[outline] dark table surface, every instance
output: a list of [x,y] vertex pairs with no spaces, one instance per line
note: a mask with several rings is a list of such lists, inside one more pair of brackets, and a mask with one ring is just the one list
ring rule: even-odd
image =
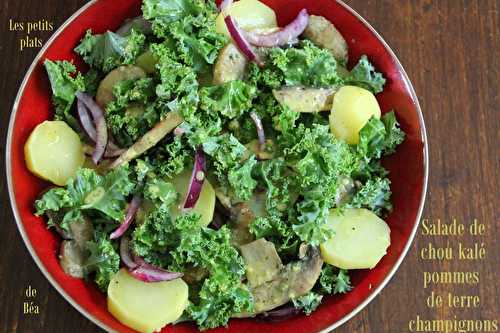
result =
[[[448,221],[454,218],[467,224],[475,218],[487,225],[487,235],[482,238],[488,248],[486,260],[473,262],[454,261],[448,262],[422,261],[417,251],[430,241],[418,234],[407,257],[390,283],[372,303],[335,332],[391,333],[408,332],[408,321],[418,316],[428,319],[480,319],[499,319],[499,243],[496,236],[499,222],[499,135],[500,25],[499,18],[500,2],[496,0],[347,0],[346,2],[364,16],[385,39],[398,56],[412,81],[420,100],[428,131],[430,154],[430,173],[428,194],[423,217]],[[10,208],[5,177],[5,164],[2,160],[0,183],[1,198],[0,223],[0,332],[82,332],[100,332],[101,330],[70,306],[45,279],[31,258],[20,237]],[[8,31],[9,19],[24,21],[47,19],[54,22],[56,27],[87,1],[81,0],[59,0],[25,1],[5,0],[0,2],[0,53],[1,157],[5,156],[5,144],[8,122],[13,101],[23,76],[38,50],[28,49],[20,52],[17,46],[19,35]],[[424,303],[429,291],[422,288],[422,272],[451,270],[478,271],[482,282],[472,286],[441,285],[434,288],[435,292],[478,295],[482,298],[480,308],[451,310],[445,307],[437,310],[428,308]],[[40,308],[40,315],[23,315],[23,303],[26,299],[24,290],[30,285],[38,291],[35,299]],[[438,245],[454,240],[439,238],[434,242]],[[45,40],[50,36],[49,32],[38,34]],[[465,243],[473,241],[466,236],[462,239]]]

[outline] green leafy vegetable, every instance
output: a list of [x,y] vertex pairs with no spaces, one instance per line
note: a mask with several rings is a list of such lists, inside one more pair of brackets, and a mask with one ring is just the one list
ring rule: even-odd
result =
[[83,76],[78,72],[73,64],[67,61],[53,61],[46,59],[44,63],[50,82],[52,90],[52,98],[55,109],[55,119],[66,121],[72,128],[79,128],[78,122],[71,113],[71,108],[75,100],[75,95],[77,91],[85,91],[85,81]]
[[360,140],[357,146],[359,156],[367,160],[374,159],[378,159],[383,155],[394,153],[396,147],[404,141],[404,133],[399,127],[399,125],[396,120],[394,112],[388,112],[380,120],[372,117],[360,131]]
[[187,310],[190,317],[195,320],[201,329],[213,328],[219,326],[226,325],[231,316],[237,313],[252,311],[253,307],[252,297],[247,287],[241,282],[245,274],[244,261],[237,251],[230,243],[230,231],[224,226],[218,231],[204,227],[193,230],[193,226],[196,226],[199,216],[191,215],[181,215],[176,222],[176,227],[180,233],[180,243],[171,253],[174,260],[172,270],[184,270],[189,264],[198,267],[204,267],[209,270],[210,275],[203,283],[197,300],[193,300]]
[[95,271],[95,282],[101,290],[106,291],[112,277],[119,270],[120,258],[117,252],[116,246],[109,240],[107,234],[103,233],[96,233],[94,241],[88,242],[86,247],[90,254],[90,255],[85,264],[86,273],[89,274]]
[[234,80],[220,85],[201,88],[200,92],[201,102],[201,107],[211,112],[219,112],[224,116],[233,119],[242,115],[249,110],[252,105],[252,100],[256,95],[256,88],[242,81]]
[[314,292],[310,292],[305,295],[295,299],[293,299],[293,303],[296,308],[301,309],[307,315],[311,314],[320,304],[322,300],[323,297],[324,296]]
[[340,269],[338,270],[330,265],[325,265],[322,270],[319,281],[319,284],[321,291],[327,294],[331,294],[344,293],[349,292],[352,288],[347,270]]
[[74,221],[83,219],[82,212],[88,210],[93,210],[101,212],[106,217],[118,222],[123,219],[126,202],[126,196],[130,194],[136,185],[130,177],[130,173],[127,167],[121,167],[110,172],[104,176],[98,175],[94,170],[88,169],[80,169],[75,178],[68,181],[66,188],[54,188],[46,192],[41,199],[35,202],[36,214],[41,215],[49,211],[64,211],[65,215],[62,222],[62,227],[67,229],[68,224]]
[[[286,85],[290,86],[299,85],[319,87],[324,86],[332,86],[340,84],[342,81],[337,72],[337,61],[329,51],[318,47],[308,40],[304,40],[300,44],[298,48],[287,48],[289,49],[273,48],[270,52],[270,56],[269,63],[271,63],[271,71],[274,65],[283,78]],[[271,76],[269,73],[267,76]]]
[[104,72],[108,72],[120,65],[127,64],[132,64],[144,49],[145,43],[145,36],[138,32],[132,30],[130,35],[125,36],[121,36],[112,32],[108,31],[102,34],[93,35],[91,30],[87,30],[86,34],[79,45],[75,48],[75,52],[82,56],[86,63],[96,68],[102,69]]
[[347,78],[345,78],[345,83],[348,84],[356,85],[371,91],[375,94],[382,92],[385,84],[386,80],[381,73],[376,72],[374,67],[369,61],[366,55],[362,55],[360,59],[356,66],[351,71]]

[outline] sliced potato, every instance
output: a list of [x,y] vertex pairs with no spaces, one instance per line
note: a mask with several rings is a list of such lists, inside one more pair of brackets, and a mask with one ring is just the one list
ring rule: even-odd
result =
[[275,12],[268,6],[257,0],[241,0],[236,2],[235,2],[223,12],[219,14],[216,20],[216,31],[229,37],[230,36],[223,18],[227,15],[231,15],[241,28],[248,31],[255,29],[270,28],[277,27],[277,22]]
[[126,269],[122,269],[112,278],[108,287],[107,298],[108,309],[110,313],[122,323],[142,333],[151,333],[159,330],[164,326],[177,320],[182,314],[188,303],[188,285],[181,279],[177,279],[169,281],[157,282],[143,282],[136,279],[129,274]]
[[36,175],[53,183],[60,186],[65,185],[67,181],[75,176],[78,169],[83,165],[85,158],[83,147],[79,137],[68,124],[62,121],[44,121],[35,128],[28,139],[24,147],[25,158],[28,169]]
[[333,211],[330,214],[328,220],[329,226],[336,233],[333,237],[320,246],[322,256],[325,262],[343,269],[363,269],[375,267],[380,260],[386,253],[386,251],[390,244],[390,229],[386,223],[371,211],[364,209],[347,209],[342,216]]
[[104,108],[110,102],[114,100],[113,89],[116,84],[121,81],[128,80],[138,79],[146,76],[146,72],[141,68],[137,66],[129,65],[121,66],[115,69],[108,74],[100,83],[97,92],[96,97],[96,101],[100,106]]
[[288,106],[292,110],[296,112],[301,112],[310,113],[331,110],[333,99],[336,89],[332,88],[309,88],[297,86],[298,87],[284,87],[277,90],[273,90],[273,95],[280,104]]
[[323,48],[330,50],[334,57],[347,62],[348,58],[348,47],[344,38],[331,22],[321,16],[311,15],[307,26],[303,35],[317,45]]
[[[201,218],[199,222],[201,226],[208,226],[213,219],[216,198],[214,189],[208,180],[205,178],[199,198],[195,206],[189,211],[201,215]],[[182,213],[182,206],[186,197],[191,176],[191,170],[186,170],[172,179],[171,181],[179,195],[177,202],[172,208],[171,213],[174,218]]]
[[357,144],[359,141],[359,132],[365,125],[372,116],[379,119],[381,115],[381,109],[374,95],[369,91],[365,89],[353,86],[343,86],[336,94],[333,102],[332,111],[330,117],[330,128],[333,134],[338,138],[345,141],[350,144]]
[[246,58],[233,43],[230,43],[221,50],[219,54],[216,62],[214,68],[213,80],[214,84],[222,84],[230,81],[242,79],[245,73],[245,71],[248,61]]

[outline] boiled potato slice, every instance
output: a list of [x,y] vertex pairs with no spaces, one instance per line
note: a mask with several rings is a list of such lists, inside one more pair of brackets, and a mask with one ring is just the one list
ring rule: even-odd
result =
[[216,32],[230,36],[223,18],[227,15],[231,15],[241,28],[248,31],[253,29],[270,28],[277,27],[277,23],[276,16],[273,10],[258,0],[242,0],[235,2],[223,12],[219,14],[216,20]]
[[159,330],[166,325],[175,321],[181,316],[188,303],[188,286],[181,278],[169,281],[147,283],[136,279],[129,274],[126,269],[122,269],[112,278],[108,287],[107,298],[108,309],[110,313],[122,323],[142,333],[151,333]]
[[333,55],[336,58],[347,62],[348,58],[348,46],[344,38],[332,23],[322,16],[311,15],[306,28],[303,34],[315,44],[330,51]]
[[[214,189],[207,179],[205,179],[202,188],[199,198],[195,206],[188,212],[196,213],[201,215],[200,226],[208,226],[213,219],[216,198]],[[174,185],[174,186],[179,195],[176,203],[172,208],[171,213],[174,218],[182,213],[182,206],[186,197],[192,172],[191,170],[186,170],[169,181]]]
[[115,85],[121,81],[128,80],[132,80],[142,78],[146,76],[146,72],[141,68],[137,66],[129,65],[121,66],[111,71],[100,83],[97,92],[96,97],[96,101],[100,106],[104,108],[108,103],[114,100],[113,89]]
[[328,219],[329,227],[332,228],[335,234],[332,238],[320,245],[321,253],[324,261],[330,264],[343,269],[363,269],[375,267],[380,260],[386,253],[387,248],[390,244],[390,230],[387,224],[371,211],[364,209],[347,209],[342,216],[332,210]]
[[381,115],[381,109],[374,95],[369,91],[365,89],[353,86],[344,86],[336,93],[334,99],[329,121],[332,133],[338,138],[345,141],[350,144],[357,144],[359,141],[359,132],[365,125],[372,116],[379,119]]
[[79,137],[68,124],[62,121],[44,121],[35,128],[29,137],[24,148],[26,164],[29,170],[36,175],[53,183],[60,186],[64,186],[69,179],[74,177],[77,171],[83,164],[85,159],[83,147]]

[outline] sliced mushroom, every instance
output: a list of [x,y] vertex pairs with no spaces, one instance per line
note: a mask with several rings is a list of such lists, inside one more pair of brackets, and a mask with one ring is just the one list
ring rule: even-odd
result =
[[69,228],[71,237],[75,242],[78,247],[83,250],[86,248],[87,242],[92,240],[94,232],[93,226],[90,220],[85,218],[81,221],[75,221],[69,224]]
[[102,107],[105,108],[108,103],[114,100],[113,89],[116,84],[122,81],[128,80],[132,80],[142,78],[146,76],[146,74],[144,70],[137,66],[129,65],[121,66],[115,69],[108,74],[100,83],[97,91],[96,98],[97,103]]
[[245,57],[233,43],[228,43],[220,52],[216,62],[214,68],[213,80],[214,84],[222,84],[230,81],[242,79],[245,73],[245,71],[248,61]]
[[59,257],[60,264],[65,273],[75,278],[84,278],[84,264],[86,257],[85,251],[78,246],[75,240],[65,240],[61,242]]
[[332,107],[333,99],[335,93],[337,89],[331,88],[309,88],[297,86],[298,87],[285,87],[278,90],[273,90],[273,94],[277,101],[281,104],[289,107],[292,111],[299,112],[312,113],[322,111],[330,111]]
[[242,313],[237,315],[237,317],[249,317],[263,312],[268,311],[287,303],[291,300],[304,295],[308,293],[313,287],[320,275],[323,262],[318,248],[302,244],[300,251],[304,256],[297,261],[287,264],[280,272],[275,279],[250,289],[254,299],[254,311],[251,313]]
[[315,44],[323,48],[330,50],[334,57],[340,60],[347,62],[348,58],[348,48],[347,43],[343,37],[333,24],[324,17],[312,15],[309,18],[309,22],[303,34],[307,38],[311,40]]
[[255,287],[272,280],[276,278],[283,266],[282,262],[277,252],[274,244],[263,238],[261,238],[250,243],[244,245],[240,247],[241,254],[245,262],[247,280],[251,287]]

